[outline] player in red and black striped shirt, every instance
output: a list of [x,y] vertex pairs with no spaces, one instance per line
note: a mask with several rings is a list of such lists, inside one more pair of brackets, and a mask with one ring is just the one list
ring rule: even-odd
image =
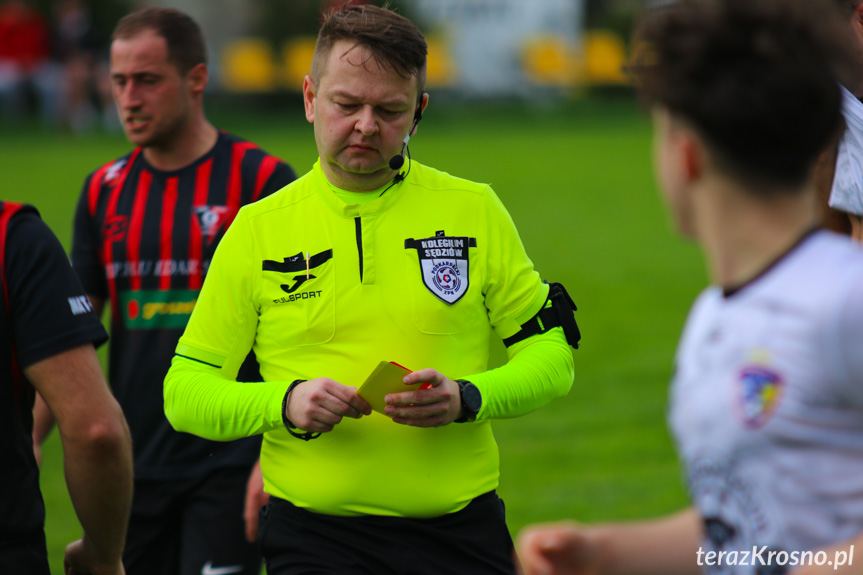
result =
[[[246,483],[259,454],[259,441],[212,442],[172,430],[163,412],[162,383],[219,241],[241,207],[283,187],[296,177],[291,167],[252,144],[217,129],[205,118],[202,101],[207,79],[206,53],[201,32],[194,20],[177,10],[153,8],[127,15],[115,29],[111,50],[111,73],[115,99],[127,137],[138,148],[122,158],[105,165],[87,177],[76,212],[72,255],[73,265],[98,312],[108,303],[111,311],[109,382],[125,413],[132,432],[135,464],[135,494],[124,562],[128,574],[258,573],[260,562],[255,549],[244,537],[243,511]],[[257,365],[250,357],[238,379],[258,380]]]
[[48,575],[49,569],[44,532],[45,510],[39,487],[39,471],[32,447],[33,407],[37,389],[56,413],[64,450],[64,465],[69,492],[84,531],[84,538],[66,547],[65,563],[81,572],[121,573],[120,561],[132,490],[131,441],[119,406],[105,383],[94,345],[105,341],[108,335],[91,307],[59,241],[30,206],[0,201],[0,574]]

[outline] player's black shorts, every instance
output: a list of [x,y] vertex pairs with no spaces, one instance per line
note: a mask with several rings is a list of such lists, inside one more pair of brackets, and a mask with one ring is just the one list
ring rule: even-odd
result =
[[440,517],[424,519],[372,516],[346,517],[318,514],[297,507],[287,501],[272,497],[269,504],[262,509],[260,540],[268,575],[371,575],[384,574],[437,575],[453,573],[477,575],[515,575],[512,557],[513,543],[505,522],[505,510],[503,502],[494,491],[475,498],[464,510]]
[[0,541],[0,573],[7,574],[50,575],[44,532],[26,539]]
[[244,528],[243,511],[249,468],[228,468],[214,471],[205,476],[192,479],[148,481],[140,480],[135,481],[130,523],[123,558],[127,575],[205,575],[209,574],[232,575],[259,575],[261,561],[257,546],[246,541]]

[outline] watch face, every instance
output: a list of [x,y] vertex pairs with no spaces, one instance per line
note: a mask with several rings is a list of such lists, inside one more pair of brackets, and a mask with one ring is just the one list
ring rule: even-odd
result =
[[475,414],[479,412],[482,404],[482,398],[481,393],[475,385],[471,383],[468,383],[463,386],[462,397],[465,407]]

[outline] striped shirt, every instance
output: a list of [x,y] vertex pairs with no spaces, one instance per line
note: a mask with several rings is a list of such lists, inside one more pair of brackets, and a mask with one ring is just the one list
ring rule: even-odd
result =
[[[126,415],[132,433],[136,477],[158,479],[196,475],[210,469],[250,463],[257,457],[258,441],[215,443],[173,431],[163,413],[162,384],[179,338],[195,304],[215,248],[241,207],[272,193],[294,180],[296,175],[288,165],[249,142],[220,131],[216,145],[197,161],[179,170],[167,172],[151,167],[139,149],[98,169],[86,179],[75,216],[72,260],[87,293],[109,301],[111,311],[110,384]],[[258,378],[255,360],[251,356],[237,378],[250,381]]]

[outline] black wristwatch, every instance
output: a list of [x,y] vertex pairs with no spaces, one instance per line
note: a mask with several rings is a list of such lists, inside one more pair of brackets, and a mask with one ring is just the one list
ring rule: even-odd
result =
[[478,387],[469,381],[460,379],[455,381],[459,384],[462,410],[462,416],[453,421],[456,423],[462,423],[475,421],[482,405],[482,396]]

